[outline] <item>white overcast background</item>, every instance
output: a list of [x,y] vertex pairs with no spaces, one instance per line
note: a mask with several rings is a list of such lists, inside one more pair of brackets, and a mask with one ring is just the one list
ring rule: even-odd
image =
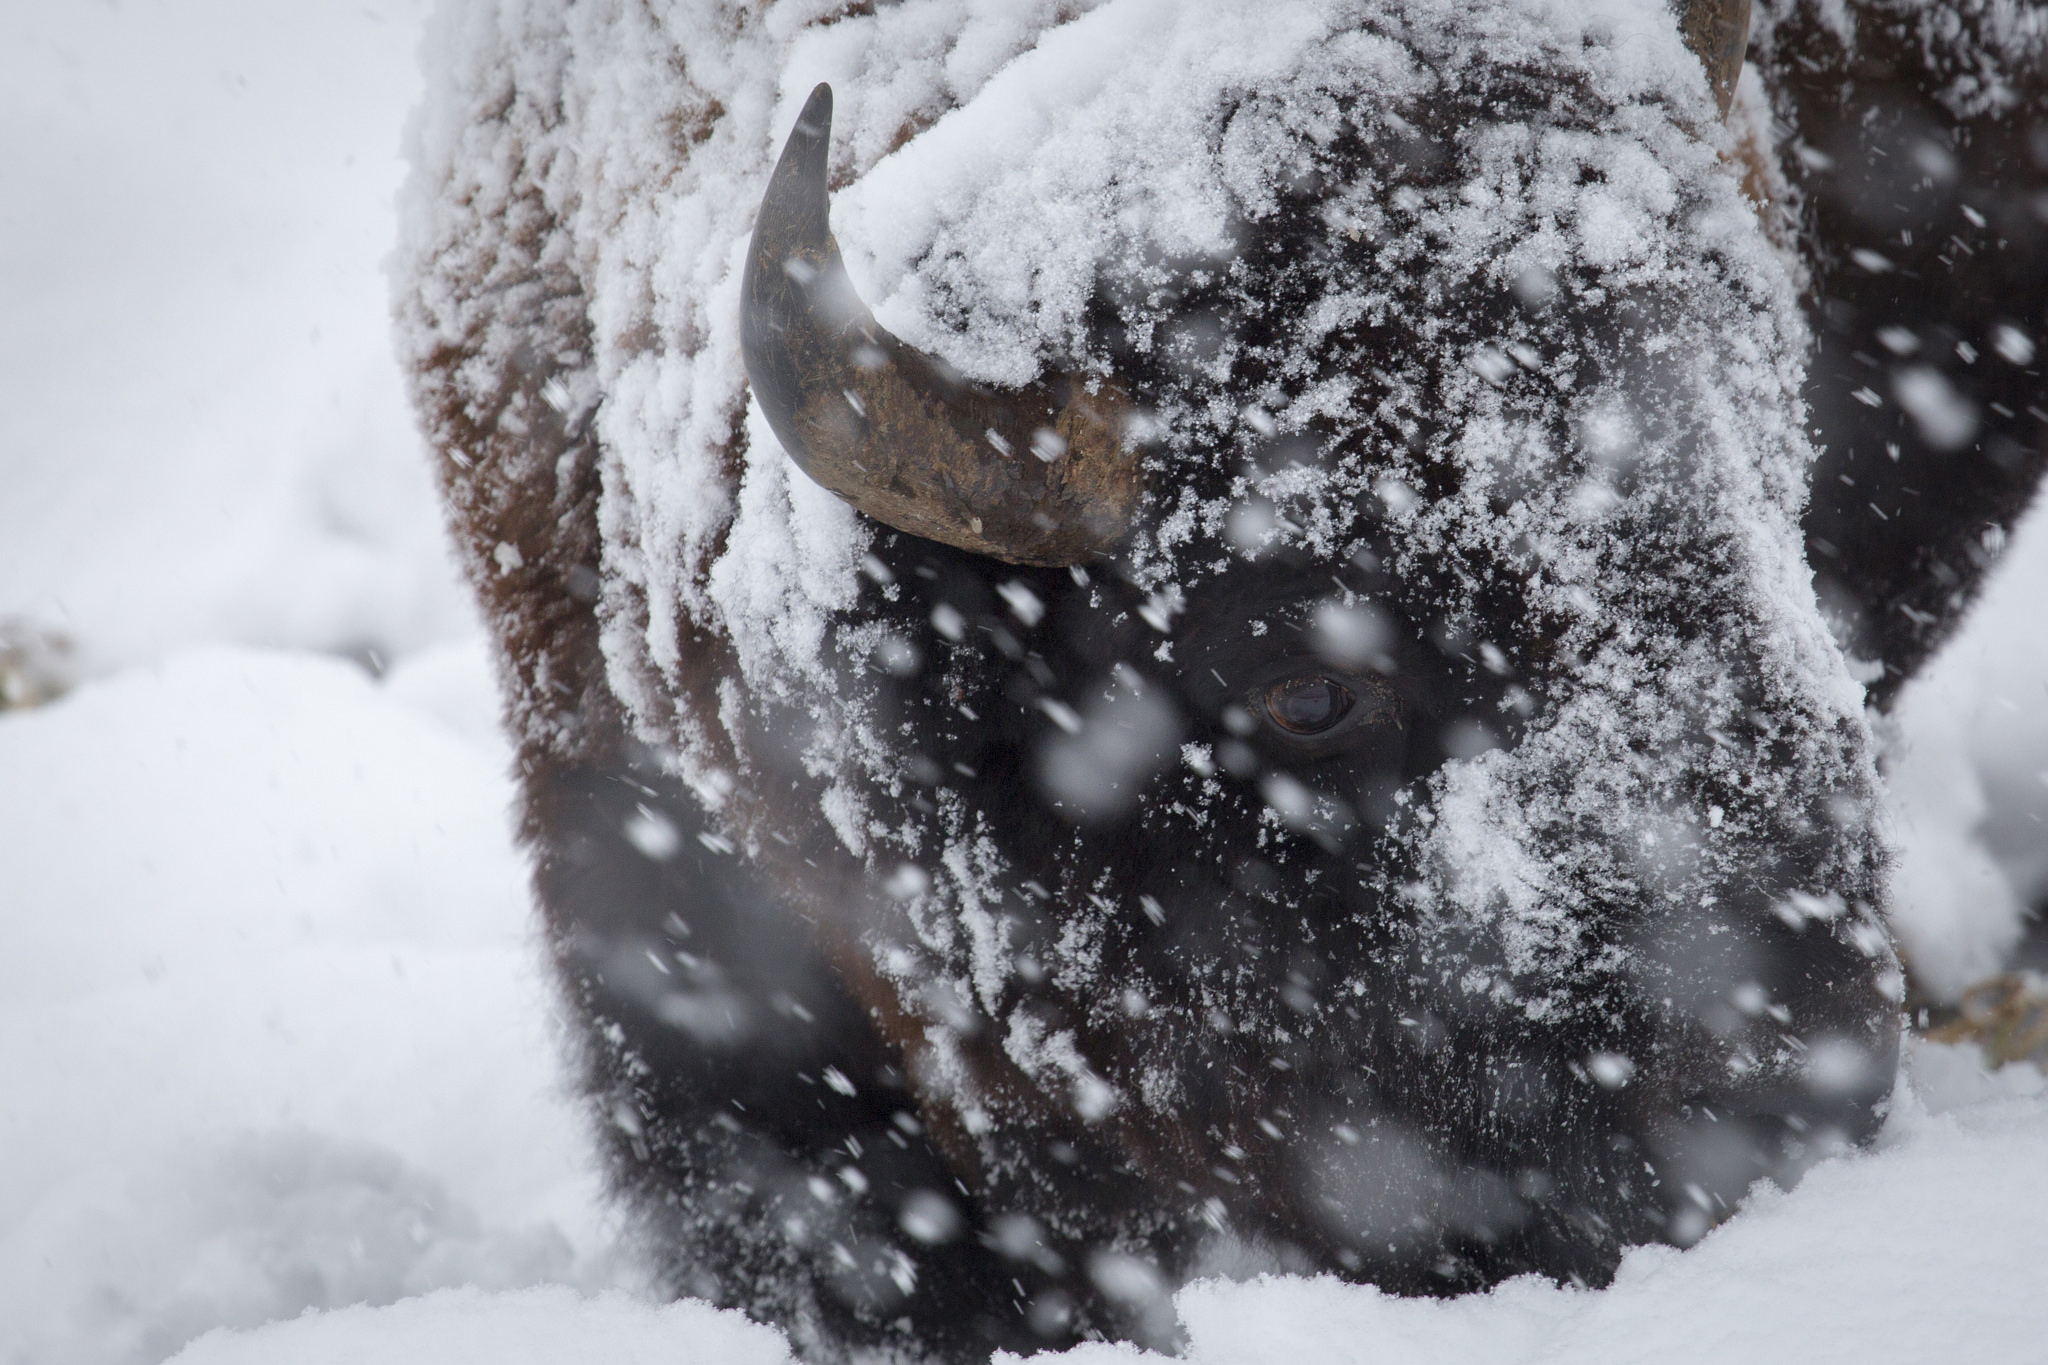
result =
[[[0,715],[0,1362],[582,1361],[778,1361],[780,1336],[699,1306],[642,1303],[630,1261],[615,1253],[575,1106],[563,1091],[522,866],[509,843],[507,759],[479,625],[448,564],[421,442],[391,352],[385,275],[424,5],[413,0],[9,0],[0,7],[0,622],[69,639],[77,689],[55,704]],[[1967,1052],[1923,1047],[1878,1150],[1826,1163],[1790,1196],[1766,1190],[1692,1252],[1644,1249],[1598,1294],[1521,1281],[1453,1304],[1388,1300],[1367,1289],[1301,1280],[1190,1288],[1178,1302],[1198,1362],[2048,1360],[2048,1095],[2032,1067],[1984,1075]],[[1953,989],[1993,967],[2048,882],[2048,520],[2023,527],[1980,612],[1903,705],[1892,736],[1903,936],[1928,980]]]

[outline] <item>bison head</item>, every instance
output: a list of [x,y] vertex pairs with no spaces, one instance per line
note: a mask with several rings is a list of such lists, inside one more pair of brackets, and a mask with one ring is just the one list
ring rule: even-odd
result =
[[[1105,273],[1070,372],[1017,391],[973,383],[882,329],[855,292],[825,223],[831,91],[811,95],[769,186],[743,281],[742,341],[756,396],[781,445],[806,472],[879,522],[856,601],[835,617],[819,693],[747,707],[746,751],[809,802],[764,802],[755,856],[784,868],[801,856],[846,866],[815,910],[845,976],[870,982],[941,1146],[990,1198],[1086,1245],[1167,1252],[1180,1271],[1223,1257],[1339,1269],[1408,1291],[1468,1288],[1528,1269],[1599,1279],[1630,1242],[1694,1239],[1752,1183],[1867,1133],[1891,1082],[1900,981],[1883,932],[1861,695],[1818,622],[1793,528],[1807,450],[1784,357],[1799,337],[1784,278],[1711,149],[1679,125],[1616,135],[1612,108],[1560,76],[1489,70],[1414,103],[1333,92],[1320,139],[1289,136],[1281,107],[1239,106],[1222,136],[1286,150],[1289,178],[1232,222],[1228,256],[1156,261],[1136,282]],[[1122,1189],[1089,1200],[1061,1168]],[[1487,117],[1549,103],[1542,125]],[[797,833],[815,808],[831,835]]]
[[[1170,1336],[1161,1295],[1191,1274],[1263,1267],[1327,1270],[1403,1292],[1452,1293],[1526,1271],[1598,1283],[1631,1243],[1697,1239],[1745,1190],[1870,1133],[1892,1084],[1901,978],[1881,923],[1883,866],[1864,693],[1818,611],[1798,524],[1809,467],[1796,270],[1741,188],[1724,126],[1742,18],[1696,5],[1681,29],[1658,5],[1374,3],[1185,9],[1129,3],[960,36],[933,112],[889,118],[886,30],[912,51],[915,6],[806,29],[740,22],[672,31],[628,6],[467,19],[420,239],[412,348],[467,561],[502,644],[539,885],[613,1169],[674,1285],[778,1318],[816,1351],[890,1340],[944,1352],[1102,1332]],[[779,62],[865,72],[878,95],[835,145],[830,90],[810,95],[751,220],[771,108],[746,73]],[[876,320],[829,231],[832,163],[853,155],[837,206],[855,270],[886,285]]]

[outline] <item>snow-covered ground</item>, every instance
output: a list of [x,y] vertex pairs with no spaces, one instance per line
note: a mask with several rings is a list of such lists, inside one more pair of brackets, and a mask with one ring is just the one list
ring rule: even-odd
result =
[[[0,714],[0,1362],[204,1362],[689,1360],[744,1365],[785,1358],[779,1335],[701,1306],[647,1304],[613,1251],[574,1105],[561,1090],[522,873],[508,836],[506,761],[482,639],[444,559],[430,488],[390,352],[382,258],[392,239],[400,127],[415,94],[419,1],[18,0],[0,17],[0,617],[73,639],[77,690],[52,705]],[[1198,1362],[2048,1359],[2048,1088],[2030,1067],[1985,1076],[1966,1052],[1925,1046],[1878,1149],[1823,1164],[1791,1195],[1766,1192],[1692,1251],[1639,1250],[1611,1289],[1591,1294],[1525,1282],[1455,1303],[1401,1301],[1321,1281],[1195,1286],[1178,1303]],[[1901,705],[1893,766],[1900,795],[1902,935],[1927,981],[1952,991],[1992,965],[2048,890],[2048,518],[2034,517],[1969,629]]]

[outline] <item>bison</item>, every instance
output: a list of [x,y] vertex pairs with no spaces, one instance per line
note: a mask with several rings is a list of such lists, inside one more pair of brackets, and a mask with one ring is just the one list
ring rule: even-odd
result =
[[2048,461],[2036,342],[2048,320],[2048,85],[2043,10],[2015,1],[1746,1],[1321,0],[1181,6],[1136,0],[897,4],[450,0],[435,27],[397,272],[401,339],[460,557],[495,639],[536,887],[578,1071],[615,1191],[664,1285],[781,1323],[810,1359],[879,1350],[941,1360],[1103,1337],[1172,1343],[1171,1289],[1204,1273],[1328,1272],[1404,1294],[1457,1294],[1527,1272],[1598,1285],[1633,1243],[1694,1241],[1745,1193],[1872,1133],[1892,1088],[1905,981],[1889,942],[1872,721],[1962,611]]

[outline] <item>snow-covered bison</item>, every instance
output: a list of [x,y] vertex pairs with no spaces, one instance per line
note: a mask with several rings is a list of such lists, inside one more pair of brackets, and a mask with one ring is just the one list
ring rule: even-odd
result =
[[497,640],[546,930],[616,1190],[670,1286],[783,1322],[813,1357],[873,1348],[946,1358],[1098,1335],[1171,1340],[1170,1289],[1197,1273],[1322,1270],[1408,1293],[1454,1293],[1527,1271],[1598,1284],[1630,1243],[1695,1240],[1749,1188],[1869,1134],[1892,1086],[1903,979],[1886,934],[1869,704],[1884,705],[1966,602],[2048,458],[2038,362],[2048,251],[2043,9],[2015,0],[1736,4],[1647,0],[982,0],[978,3],[449,0],[436,26],[399,268],[401,333],[462,558]]

